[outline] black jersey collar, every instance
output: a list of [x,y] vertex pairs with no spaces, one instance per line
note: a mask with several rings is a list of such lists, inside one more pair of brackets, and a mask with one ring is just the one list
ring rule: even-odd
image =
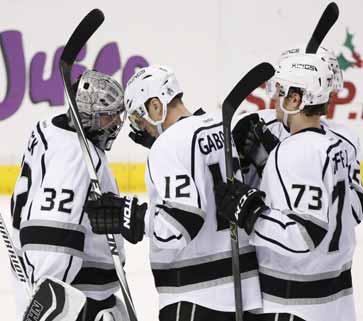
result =
[[69,126],[69,123],[68,118],[66,114],[61,114],[57,116],[55,116],[52,120],[52,124],[57,127],[68,131],[77,132],[73,128]]
[[322,126],[320,128],[312,127],[305,128],[293,134],[294,135],[301,133],[311,131],[309,132],[314,132],[325,135],[326,133],[326,132]]
[[[202,115],[206,113],[202,108],[199,108],[199,109],[195,111],[192,115],[194,116],[198,116]],[[182,120],[183,119],[190,117],[188,116],[183,116],[179,118],[178,121]]]

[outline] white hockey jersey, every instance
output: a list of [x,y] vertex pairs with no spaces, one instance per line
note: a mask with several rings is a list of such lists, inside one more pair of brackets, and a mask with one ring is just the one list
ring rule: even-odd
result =
[[[77,137],[76,133],[68,126],[65,114],[47,120],[38,122],[31,134],[22,162],[21,173],[17,181],[12,199],[13,231],[13,237],[15,245],[18,249],[28,277],[32,284],[36,283],[41,277],[51,276],[70,284],[85,293],[87,297],[96,300],[104,300],[119,289],[119,284],[105,236],[97,235],[92,232],[87,213],[83,209],[90,187],[90,180]],[[92,155],[100,181],[102,191],[118,193],[118,189],[109,169],[105,153],[89,142]],[[24,295],[19,288],[18,294],[19,312],[24,311],[21,300]],[[124,253],[120,254],[124,261]],[[119,244],[122,249],[124,244]]]
[[354,227],[356,222],[351,212],[351,192],[348,172],[349,168],[348,151],[342,139],[337,139],[331,136],[323,129],[310,128],[301,131],[285,139],[271,152],[263,173],[261,188],[266,194],[266,203],[272,210],[260,216],[256,222],[254,231],[251,236],[251,244],[255,245],[258,257],[261,287],[263,294],[263,313],[283,312],[290,313],[309,321],[331,320],[329,321],[355,320],[351,274],[351,265],[355,243]]
[[[150,260],[156,287],[159,294],[159,308],[181,301],[188,301],[212,309],[222,311],[235,311],[234,293],[231,256],[231,242],[228,222],[217,218],[213,187],[214,183],[226,178],[225,169],[224,141],[221,117],[209,114],[195,115],[180,120],[161,134],[152,147],[148,159],[146,177],[150,206],[146,216],[146,233],[150,239]],[[243,304],[245,311],[261,307],[261,296],[257,272],[257,260],[254,248],[248,244],[247,236],[243,230],[239,230],[240,262],[241,279],[243,295]]]
[[[324,118],[321,118],[321,126],[325,131],[328,136],[338,139],[341,139],[348,153],[350,185],[354,192],[352,196],[352,213],[358,225],[361,222],[363,214],[363,190],[361,185],[360,164],[360,143],[358,135],[346,126]],[[264,121],[271,132],[281,141],[290,136],[290,132],[281,122],[276,119],[276,113],[274,109],[265,109],[254,112]],[[259,176],[254,166],[250,166],[243,169],[243,178],[246,183],[259,188],[261,178]],[[246,116],[252,113],[244,113],[236,116],[236,122]]]

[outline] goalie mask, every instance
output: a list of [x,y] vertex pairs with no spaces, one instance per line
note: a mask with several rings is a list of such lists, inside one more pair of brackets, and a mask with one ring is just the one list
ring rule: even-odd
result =
[[90,70],[83,73],[79,80],[76,95],[76,101],[81,118],[82,125],[88,138],[98,147],[103,150],[110,150],[114,140],[115,140],[125,120],[126,114],[124,103],[124,95],[122,87],[111,77],[105,74]]
[[[328,64],[333,72],[334,75],[333,80],[333,89],[337,92],[344,88],[344,84],[342,71],[340,67],[337,59],[334,53],[323,47],[319,47],[317,53],[317,54],[324,58],[324,59]],[[305,46],[297,46],[296,47],[285,51],[280,55],[278,65],[282,60],[297,54],[305,54]]]
[[[161,133],[162,129],[161,125],[165,120],[167,112],[167,106],[177,95],[182,96],[183,92],[181,90],[178,82],[172,70],[166,67],[156,65],[140,69],[130,79],[125,90],[125,103],[128,115],[131,123],[135,128],[140,129],[138,126],[138,121],[142,118],[158,128],[158,132]],[[150,98],[158,98],[162,104],[162,116],[161,120],[154,121],[149,115],[146,105]]]

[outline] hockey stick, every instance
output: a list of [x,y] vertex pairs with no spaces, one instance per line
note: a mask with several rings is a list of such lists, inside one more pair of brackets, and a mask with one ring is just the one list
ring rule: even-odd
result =
[[[95,9],[86,15],[76,28],[66,44],[60,59],[60,70],[65,87],[66,96],[70,107],[72,118],[82,150],[83,155],[91,181],[91,186],[90,197],[97,200],[102,195],[99,182],[93,161],[91,155],[90,149],[81,123],[80,117],[71,83],[71,74],[72,66],[79,52],[89,39],[104,21],[104,16],[101,10]],[[114,235],[108,234],[107,240],[115,267],[120,283],[121,289],[127,310],[129,315],[130,321],[137,321],[136,313],[120,258],[116,240]]]
[[[254,90],[274,75],[275,71],[273,67],[268,63],[261,63],[250,70],[235,86],[223,102],[222,106],[223,126],[225,149],[226,173],[228,184],[233,184],[234,180],[233,165],[232,150],[231,121],[236,110],[247,96]],[[238,231],[238,227],[236,223],[230,223],[230,231],[232,254],[232,267],[235,295],[236,317],[236,321],[243,321],[242,291],[241,286],[241,278],[239,266],[239,252]]]
[[20,260],[17,254],[9,233],[7,229],[6,224],[1,213],[0,214],[0,233],[3,240],[7,249],[8,255],[10,259],[11,264],[18,280],[26,285],[26,290],[29,297],[30,299],[31,295],[31,288],[25,271],[23,265]]
[[306,48],[306,53],[316,53],[319,47],[327,34],[337,20],[339,16],[339,8],[335,2],[331,2],[326,8],[321,16],[317,25],[310,39]]

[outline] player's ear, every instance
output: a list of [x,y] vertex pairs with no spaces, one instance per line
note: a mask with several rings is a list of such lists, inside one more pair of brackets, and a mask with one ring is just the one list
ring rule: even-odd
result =
[[289,97],[290,105],[297,109],[301,103],[301,97],[299,93],[293,92],[295,93],[290,94]]
[[148,102],[147,108],[149,112],[150,117],[154,120],[160,120],[162,119],[163,107],[161,102],[158,98],[154,97],[156,98],[151,98]]

